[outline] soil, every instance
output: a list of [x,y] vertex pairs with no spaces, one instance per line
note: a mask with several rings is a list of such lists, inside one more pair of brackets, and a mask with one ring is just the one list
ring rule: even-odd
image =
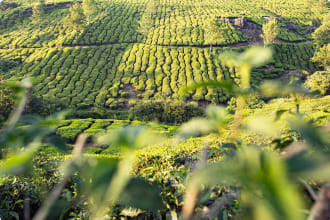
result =
[[260,27],[256,23],[249,21],[248,20],[242,29],[241,27],[241,31],[245,36],[249,37],[249,39],[247,43],[248,45],[261,44],[263,43],[263,39],[261,37],[262,31]]
[[125,98],[125,102],[123,108],[125,110],[129,110],[131,106],[129,104],[128,100],[132,99],[136,99],[138,94],[142,94],[137,91],[136,90],[133,85],[129,84],[128,85],[124,85],[123,90],[121,91],[126,92],[128,92],[129,96]]
[[291,76],[294,76],[299,78],[300,79],[305,79],[306,77],[306,73],[305,75],[302,71],[298,70],[286,70],[284,74],[279,78],[284,79],[290,79]]
[[211,102],[204,100],[200,100],[199,102],[198,100],[198,105],[203,108],[205,108],[211,104]]
[[235,47],[246,46],[250,45],[261,44],[263,43],[263,41],[260,35],[262,34],[262,32],[261,27],[257,24],[248,20],[246,19],[248,18],[240,17],[230,17],[228,18],[220,18],[218,19],[222,22],[227,22],[231,23],[234,27],[239,28],[243,34],[244,35],[250,38],[249,39],[247,42],[239,43],[231,46]]
[[123,90],[124,92],[128,92],[129,93],[129,97],[127,98],[137,98],[137,94],[138,96],[139,92],[137,92],[133,85],[129,84],[128,85],[124,85]]
[[267,71],[270,71],[276,68],[275,67],[273,64],[271,64],[267,66],[268,67],[264,69]]
[[[72,6],[74,3],[75,2],[60,2],[62,3],[52,4],[48,4],[46,5],[46,9],[49,10],[57,8],[64,8]],[[78,3],[80,3],[79,1]]]
[[10,3],[2,1],[0,1],[0,11],[4,11],[6,10],[13,9],[19,6],[18,4],[14,3]]

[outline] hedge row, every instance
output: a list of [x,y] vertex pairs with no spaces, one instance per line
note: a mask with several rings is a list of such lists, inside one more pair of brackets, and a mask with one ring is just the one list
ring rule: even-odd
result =
[[[239,0],[235,1],[223,0],[217,1],[213,0],[203,1],[189,0],[178,3],[174,0],[164,1],[155,1],[151,12],[151,27],[146,38],[138,33],[139,21],[149,1],[128,0],[112,2],[102,1],[98,2],[100,9],[97,16],[90,20],[85,29],[77,32],[65,26],[63,20],[69,13],[68,7],[60,7],[47,10],[39,24],[30,19],[32,13],[31,6],[23,6],[13,9],[0,12],[0,48],[27,47],[50,47],[64,45],[94,45],[118,43],[139,43],[143,42],[154,45],[210,45],[208,44],[223,45],[247,41],[246,37],[242,35],[241,31],[229,24],[223,24],[226,33],[213,42],[208,42],[204,28],[206,23],[210,18],[221,17],[245,17],[262,24],[262,16],[268,16],[273,17],[279,15],[286,18],[286,22],[293,22],[299,26],[299,35],[282,28],[280,36],[281,40],[296,41],[305,38],[303,31],[307,24],[311,25],[313,15],[306,5],[306,1],[298,1],[294,0],[289,1],[269,1],[265,4],[259,1],[247,1]],[[276,4],[276,7],[272,8],[270,4]],[[296,7],[290,7],[295,3]]]
[[[14,78],[30,75],[40,79],[34,88],[36,95],[48,100],[56,100],[68,106],[74,106],[82,109],[94,106],[116,109],[133,106],[141,99],[158,99],[162,97],[170,97],[190,101],[208,101],[214,103],[222,103],[227,101],[230,97],[225,91],[208,88],[199,89],[185,93],[184,88],[197,82],[208,80],[233,80],[239,84],[239,78],[235,70],[224,67],[218,59],[219,54],[227,49],[219,48],[214,49],[210,56],[208,48],[150,46],[143,44],[121,44],[121,45],[56,49],[57,48],[39,49],[0,50],[0,58],[11,60],[20,57],[22,64],[11,70],[5,78],[15,77]],[[281,76],[286,70],[297,69],[313,72],[319,68],[309,60],[313,55],[314,49],[312,43],[302,43],[298,44],[273,44],[274,59],[270,67],[264,67],[253,70],[251,84],[256,85],[265,78],[275,78]]]

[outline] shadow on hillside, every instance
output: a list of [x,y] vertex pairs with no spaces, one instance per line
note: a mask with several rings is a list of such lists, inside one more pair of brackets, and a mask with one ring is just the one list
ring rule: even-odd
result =
[[10,70],[18,66],[22,63],[22,60],[18,58],[12,59],[6,59],[1,57],[1,53],[0,55],[0,76],[1,78],[1,74],[9,72]]
[[[122,79],[125,72],[118,73],[118,66],[122,63],[123,55],[131,49],[132,43],[137,42],[138,35],[137,30],[140,17],[138,10],[132,10],[132,6],[119,3],[110,6],[110,15],[104,15],[94,22],[89,24],[83,32],[76,38],[77,43],[56,48],[45,48],[30,50],[29,54],[25,55],[23,60],[28,61],[21,63],[15,74],[11,73],[9,77],[23,78],[27,76],[39,77],[39,81],[34,86],[34,93],[42,98],[47,103],[51,103],[56,102],[71,107],[77,108],[106,107],[106,102],[109,98],[120,99],[119,89],[123,86]],[[51,33],[44,32],[39,38],[47,38],[51,37]],[[25,49],[17,49],[17,56],[20,57],[20,51]],[[121,15],[121,19],[113,20],[117,15]],[[109,38],[102,37],[102,33],[106,33]],[[113,88],[117,91],[111,93],[109,90]],[[135,38],[126,39],[130,36],[135,36]],[[111,32],[116,29],[116,33]]]
[[94,47],[72,47],[62,48],[26,49],[16,49],[16,56],[28,51],[32,52],[21,58],[26,62],[19,62],[6,74],[6,78],[22,79],[29,76],[33,77],[38,79],[34,86],[34,93],[37,97],[41,97],[46,103],[56,103],[60,106],[86,108],[97,106],[104,107],[107,100],[110,96],[108,90],[115,87],[117,94],[112,97],[117,98],[122,78],[125,72],[118,73],[117,69],[122,62],[123,54],[131,49],[131,44],[119,44],[113,45]]
[[133,7],[138,7],[132,4],[122,3],[118,3],[108,6],[105,10],[100,13],[101,15],[92,22],[87,25],[82,32],[67,41],[71,44],[66,43],[64,46],[72,46],[76,45],[81,46],[98,46],[111,44],[130,43],[137,43],[141,41],[141,35],[137,31],[139,26],[138,22],[141,16],[137,8],[136,10],[132,10],[132,6]]

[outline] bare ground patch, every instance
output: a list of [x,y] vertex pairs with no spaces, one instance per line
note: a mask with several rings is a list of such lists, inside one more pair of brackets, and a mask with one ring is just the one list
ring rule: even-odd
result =
[[250,39],[246,42],[238,43],[234,45],[235,47],[253,45],[260,44],[264,43],[261,37],[262,31],[260,26],[244,17],[229,17],[227,18],[219,18],[219,21],[224,22],[231,23],[235,28],[239,28],[243,35],[247,36]]

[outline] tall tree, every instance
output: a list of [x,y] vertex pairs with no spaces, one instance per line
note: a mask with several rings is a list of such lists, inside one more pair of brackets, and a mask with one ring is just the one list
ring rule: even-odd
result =
[[82,5],[84,12],[88,20],[90,20],[92,16],[93,16],[97,13],[98,9],[98,7],[95,1],[93,0],[83,0]]
[[312,59],[313,62],[316,62],[320,64],[320,66],[325,67],[323,68],[329,72],[330,72],[330,43],[326,44],[328,45],[325,45],[316,51]]
[[138,22],[139,24],[138,32],[144,36],[145,37],[147,37],[149,31],[152,25],[151,17],[147,14],[144,14]]
[[65,22],[66,24],[70,26],[74,29],[76,30],[80,30],[84,29],[86,20],[86,18],[83,10],[79,3],[75,3],[77,4],[72,5],[69,10],[70,10],[70,15],[67,16]]
[[149,32],[149,31],[153,24],[153,14],[155,10],[155,5],[154,0],[149,0],[143,14],[141,18],[138,22],[139,23],[139,27],[137,31],[141,34],[146,38]]
[[[0,101],[1,99],[0,106],[0,125],[7,119],[10,113],[13,109],[15,106],[14,100],[13,97],[13,93],[10,89],[2,87],[0,87]],[[4,83],[4,81],[1,77],[0,80],[0,85]]]
[[35,4],[32,8],[32,19],[35,23],[39,24],[39,29],[40,27],[41,20],[44,14],[45,6],[44,0],[40,0],[39,2]]
[[204,30],[205,34],[204,32],[205,43],[210,45],[209,55],[211,56],[212,50],[212,46],[215,42],[216,40],[220,38],[225,34],[225,30],[223,28],[218,25],[218,23],[217,19],[209,19],[209,20],[205,22]]
[[263,25],[262,29],[263,33],[261,36],[263,38],[265,46],[270,44],[274,42],[274,41],[278,35],[280,30],[276,19],[273,19],[267,23]]
[[328,12],[328,14],[324,16],[323,22],[321,26],[315,30],[315,31],[312,35],[314,42],[317,48],[318,49],[330,43],[330,12]]
[[315,30],[315,31],[312,35],[316,49],[315,53],[312,59],[313,62],[316,62],[320,64],[320,66],[324,67],[325,70],[330,71],[330,12],[328,12],[328,14],[324,16],[323,22],[321,26]]
[[326,13],[328,10],[327,4],[327,0],[309,0],[309,5],[312,15],[313,18],[318,20],[320,22],[322,19],[322,14]]
[[324,95],[330,94],[330,71],[318,71],[308,76],[307,79],[304,84],[307,88],[313,91],[313,90],[317,90],[320,91],[321,94]]

